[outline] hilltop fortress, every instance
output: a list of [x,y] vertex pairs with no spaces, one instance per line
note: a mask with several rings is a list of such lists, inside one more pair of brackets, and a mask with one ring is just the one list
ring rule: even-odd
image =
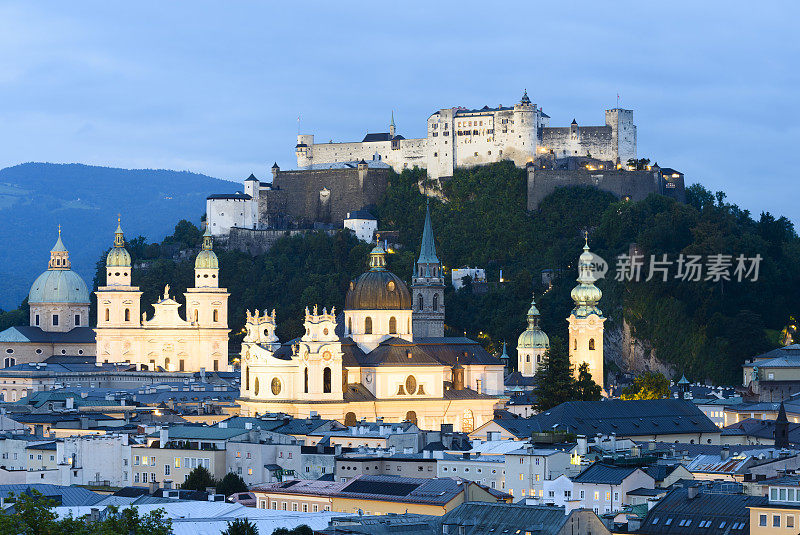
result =
[[579,126],[575,120],[568,127],[550,127],[549,118],[537,104],[531,102],[526,90],[519,103],[511,107],[499,106],[495,108],[468,109],[459,107],[441,109],[433,113],[427,120],[427,138],[408,139],[397,134],[393,115],[388,132],[367,134],[361,142],[329,143],[315,143],[313,135],[299,134],[295,149],[298,168],[322,164],[359,160],[384,162],[398,173],[407,168],[417,167],[426,169],[430,178],[450,177],[455,168],[466,167],[510,160],[521,168],[539,156],[550,155],[556,158],[575,157],[590,157],[619,164],[637,156],[637,134],[633,119],[633,111],[617,108],[606,110],[604,126]]
[[536,210],[543,198],[559,187],[581,185],[608,191],[623,199],[638,201],[654,192],[684,201],[684,178],[681,172],[637,159],[637,128],[633,121],[633,111],[619,108],[606,110],[604,126],[580,126],[574,119],[568,127],[550,127],[550,118],[525,92],[519,102],[511,107],[468,109],[461,107],[440,109],[428,117],[426,138],[408,139],[397,133],[393,115],[387,132],[367,134],[360,142],[315,143],[313,134],[299,134],[295,148],[298,170],[281,170],[276,163],[271,170],[271,182],[262,182],[252,175],[245,182],[241,193],[208,196],[207,210],[210,233],[231,247],[262,252],[287,231],[296,232],[313,228],[329,229],[362,226],[352,214],[365,214],[380,201],[388,185],[390,172],[417,167],[426,170],[429,178],[437,180],[452,177],[455,169],[507,161],[527,170],[527,210]]

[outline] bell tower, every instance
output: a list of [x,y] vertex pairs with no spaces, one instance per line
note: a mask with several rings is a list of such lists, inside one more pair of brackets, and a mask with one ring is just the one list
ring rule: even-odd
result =
[[420,254],[415,266],[415,272],[412,278],[412,328],[413,336],[423,338],[444,336],[445,306],[444,299],[444,291],[445,285],[440,262],[437,256],[436,252],[429,205],[428,200],[426,211]]

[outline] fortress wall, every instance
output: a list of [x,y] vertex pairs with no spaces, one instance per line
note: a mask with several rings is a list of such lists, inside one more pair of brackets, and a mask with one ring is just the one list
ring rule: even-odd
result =
[[[632,200],[636,201],[644,199],[651,193],[659,193],[670,194],[663,191],[659,183],[660,179],[655,171],[634,171],[618,170],[590,171],[583,169],[567,171],[563,170],[535,169],[532,165],[528,170],[528,198],[527,207],[529,211],[537,209],[542,199],[559,187],[580,185],[597,187],[599,189],[610,192],[621,198],[628,197]],[[680,192],[684,191],[681,184]]]
[[615,161],[617,156],[613,141],[613,134],[611,126],[598,126],[594,127],[579,127],[577,140],[572,139],[570,127],[547,127],[542,129],[542,138],[541,145],[548,150],[553,150],[556,157],[573,156],[585,156],[589,154],[594,158],[605,160]]
[[[249,253],[253,255],[261,254],[267,251],[282,237],[299,235],[315,231],[310,229],[300,230],[278,230],[256,229],[246,229],[235,227],[231,229],[227,239],[222,239],[220,245],[225,248],[231,250],[236,250]],[[337,231],[325,231],[331,235]]]

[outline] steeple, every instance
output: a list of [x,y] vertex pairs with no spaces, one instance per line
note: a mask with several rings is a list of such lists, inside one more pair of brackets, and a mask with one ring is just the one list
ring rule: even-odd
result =
[[583,253],[580,255],[578,268],[579,274],[578,278],[576,279],[579,284],[572,290],[571,296],[575,304],[572,314],[583,318],[591,314],[595,314],[602,317],[602,311],[596,306],[602,297],[602,291],[593,284],[596,280],[593,274],[593,266],[594,256],[590,251],[588,244],[588,233],[585,233],[585,244],[583,248]]
[[56,242],[50,253],[50,260],[48,266],[48,270],[67,270],[71,269],[71,263],[70,263],[68,251],[64,245],[61,238],[61,225],[58,225],[58,237]]
[[439,264],[439,260],[437,256],[436,252],[429,205],[429,200],[426,203],[426,214],[423,231],[420,253],[417,264]]
[[527,106],[531,106],[531,101],[527,93],[527,89],[525,89],[520,104]]
[[389,132],[390,138],[394,138],[396,129],[394,120],[393,111],[392,109],[391,118],[391,124],[390,122]]
[[124,247],[125,244],[123,231],[121,227],[121,216],[118,216],[118,225],[116,229],[115,234],[114,247]]
[[786,413],[783,401],[781,401],[779,411],[775,423],[775,427],[774,444],[776,448],[784,449],[789,447],[788,427],[789,423]]

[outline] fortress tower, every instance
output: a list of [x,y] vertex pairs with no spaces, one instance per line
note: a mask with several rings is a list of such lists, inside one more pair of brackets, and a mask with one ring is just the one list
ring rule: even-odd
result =
[[601,290],[594,285],[595,278],[592,272],[593,255],[589,252],[588,238],[579,259],[579,276],[577,280],[579,284],[570,292],[575,306],[567,320],[569,324],[569,352],[570,362],[577,377],[578,367],[586,361],[593,380],[604,389],[604,379],[603,336],[605,317],[597,305],[602,296]]
[[412,278],[412,301],[413,305],[412,320],[412,331],[415,337],[444,337],[444,324],[445,314],[444,291],[445,285],[440,262],[436,254],[429,204],[426,207],[426,214],[419,257],[415,266],[415,272]]

